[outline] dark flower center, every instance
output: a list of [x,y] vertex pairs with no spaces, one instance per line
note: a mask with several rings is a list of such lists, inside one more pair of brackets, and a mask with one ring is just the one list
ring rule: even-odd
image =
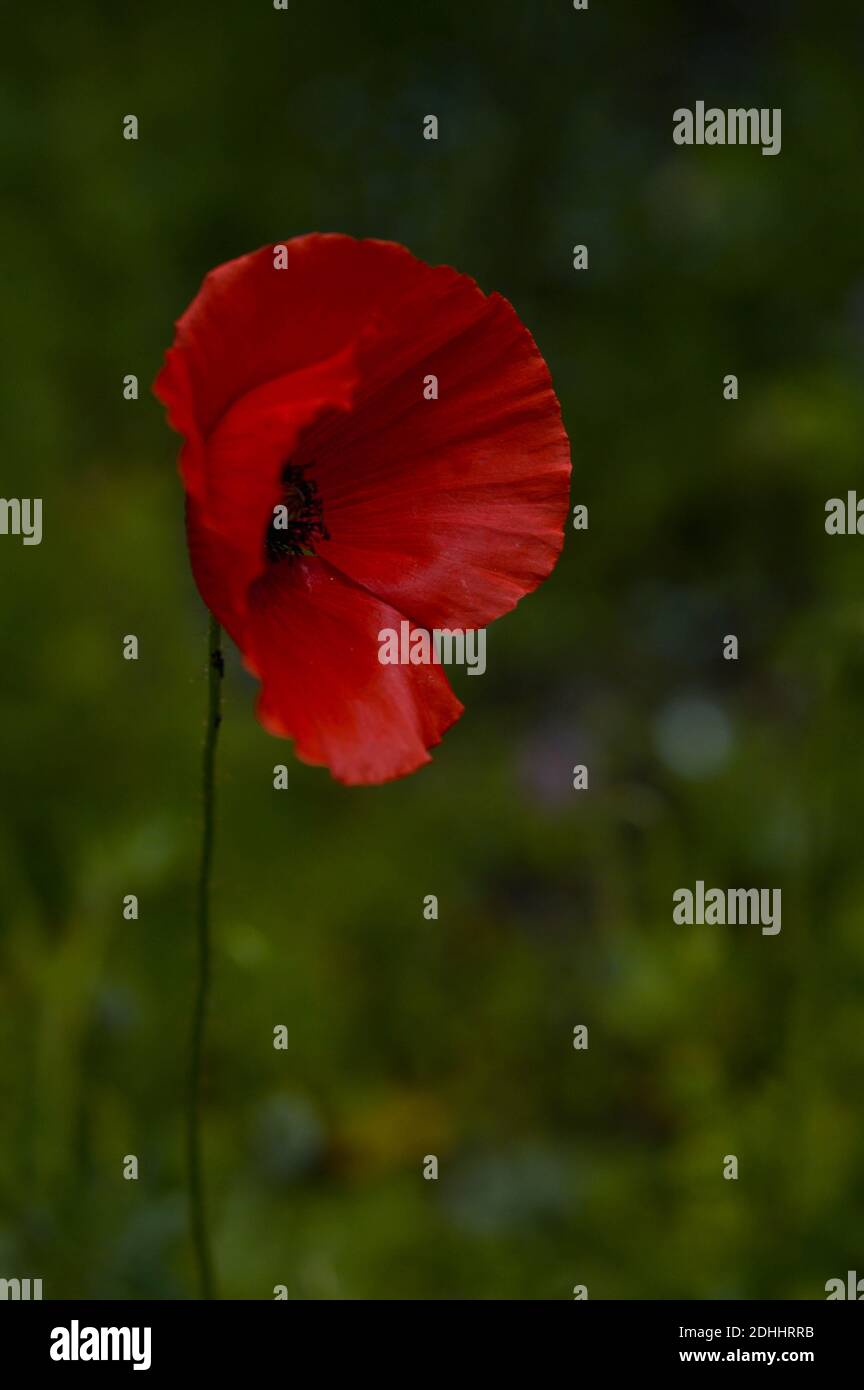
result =
[[281,472],[282,500],[274,509],[265,538],[265,551],[268,561],[275,563],[287,556],[314,555],[314,541],[331,539],[323,521],[323,507],[316,483],[304,476],[310,464],[298,465],[287,463]]

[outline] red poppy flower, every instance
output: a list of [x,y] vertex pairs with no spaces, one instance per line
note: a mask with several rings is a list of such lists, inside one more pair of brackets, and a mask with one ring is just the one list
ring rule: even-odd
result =
[[546,364],[509,303],[446,266],[430,267],[395,243],[314,234],[262,249],[212,270],[181,319],[154,388],[184,440],[179,461],[187,496],[187,532],[193,573],[204,601],[240,648],[247,666],[261,681],[258,715],[268,731],[293,738],[300,759],[325,766],[343,783],[377,783],[412,772],[462,712],[440,665],[381,665],[378,633],[388,627],[476,629],[505,613],[549,574],[561,549],[570,470],[568,443]]

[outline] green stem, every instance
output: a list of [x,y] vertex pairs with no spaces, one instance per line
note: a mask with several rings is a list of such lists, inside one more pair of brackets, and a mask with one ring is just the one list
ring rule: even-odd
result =
[[201,1153],[200,1123],[202,1058],[204,1034],[210,991],[210,942],[209,919],[210,877],[213,851],[214,825],[214,766],[216,745],[221,717],[221,689],[223,662],[220,646],[221,630],[218,622],[211,616],[209,630],[209,703],[203,755],[203,824],[197,898],[197,981],[192,1026],[187,1121],[188,1190],[191,1235],[203,1299],[211,1300],[217,1297],[207,1221]]

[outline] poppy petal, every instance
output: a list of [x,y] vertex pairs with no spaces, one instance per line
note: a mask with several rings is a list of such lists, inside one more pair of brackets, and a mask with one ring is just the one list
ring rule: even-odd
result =
[[[569,447],[546,364],[512,307],[497,294],[487,298],[467,279],[476,312],[456,317],[454,336],[430,350],[424,361],[389,383],[387,389],[365,394],[343,418],[328,417],[304,432],[299,456],[314,459],[314,475],[322,500],[330,539],[316,547],[324,559],[422,625],[481,626],[507,611],[551,573],[561,549],[568,503]],[[375,359],[394,356],[388,333],[363,344],[358,363],[362,381],[375,371]],[[438,378],[439,399],[425,399],[422,385],[430,374]],[[421,318],[435,321],[434,302]]]
[[225,537],[215,532],[206,524],[200,506],[192,496],[186,496],[186,534],[191,566],[196,584],[204,602],[239,647],[243,647],[248,605],[248,587],[243,580],[246,569],[246,557]]
[[380,783],[409,773],[430,760],[428,752],[463,711],[439,665],[383,665],[379,660],[379,634],[384,628],[398,632],[403,615],[343,577],[319,558],[301,556],[276,564],[252,586],[247,627],[243,639],[244,657],[262,679],[257,715],[268,732],[294,738],[296,755],[308,763],[326,765],[337,780],[347,784]]
[[229,541],[242,562],[235,578],[238,584],[251,584],[266,568],[264,541],[275,507],[282,499],[281,471],[293,455],[304,424],[349,409],[356,381],[353,346],[323,362],[255,387],[229,408],[209,438],[206,449],[206,471],[198,501],[207,524]]
[[[355,342],[387,304],[396,303],[415,281],[431,270],[402,247],[386,241],[357,240],[341,234],[310,234],[258,250],[217,267],[206,276],[196,297],[176,323],[175,338],[153,388],[168,409],[170,423],[189,440],[205,441],[230,406],[255,387],[319,363]],[[204,457],[200,447],[189,446],[181,461],[185,485],[195,495],[203,490]],[[275,252],[281,244],[287,252],[287,265],[280,269]]]

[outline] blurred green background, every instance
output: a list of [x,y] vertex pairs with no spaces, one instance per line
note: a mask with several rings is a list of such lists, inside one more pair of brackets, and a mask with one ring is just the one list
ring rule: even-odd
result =
[[[149,389],[178,316],[211,266],[263,244],[315,229],[398,239],[427,261],[451,263],[511,299],[549,361],[573,445],[574,500],[590,507],[590,530],[570,534],[554,578],[491,631],[485,679],[453,679],[468,711],[418,776],[380,789],[345,790],[265,734],[253,719],[254,684],[229,654],[214,895],[216,982],[207,1053],[205,1132],[214,1240],[225,1296],[268,1299],[279,1283],[296,1299],[570,1298],[577,1282],[594,1298],[823,1297],[826,1279],[863,1269],[864,713],[864,540],[825,536],[824,502],[861,484],[863,342],[861,16],[854,5],[594,2],[585,14],[561,0],[269,4],[154,2],[22,8],[4,20],[2,290],[6,363],[0,382],[3,495],[45,498],[43,545],[0,536],[2,703],[0,867],[0,1277],[43,1277],[45,1297],[191,1297],[196,1289],[185,1233],[182,1108],[194,961],[193,921],[207,620],[187,568],[175,439]],[[783,153],[673,146],[672,111],[696,102],[783,108]],[[673,926],[671,893],[695,883],[782,888],[783,931]],[[590,246],[590,272],[571,269],[575,242]],[[571,768],[589,764],[590,791],[573,792]],[[739,662],[721,660],[724,634],[740,637]],[[290,790],[272,790],[272,767],[289,763]],[[123,401],[122,377],[138,373],[142,398]],[[438,144],[421,139],[425,114],[440,116]],[[124,634],[139,635],[140,661],[122,660]],[[740,401],[721,398],[726,373],[740,375]],[[140,1181],[122,1180],[123,1155],[139,1156]],[[126,893],[140,895],[140,920],[122,920]],[[138,143],[121,139],[126,113],[140,118]],[[420,1176],[427,1153],[441,1159],[437,1184]],[[588,1052],[571,1047],[577,1023],[590,1027]],[[722,1180],[727,1153],[739,1156],[740,1180]],[[437,923],[421,915],[427,893],[441,899]],[[272,1048],[277,1023],[289,1027],[289,1051]]]

